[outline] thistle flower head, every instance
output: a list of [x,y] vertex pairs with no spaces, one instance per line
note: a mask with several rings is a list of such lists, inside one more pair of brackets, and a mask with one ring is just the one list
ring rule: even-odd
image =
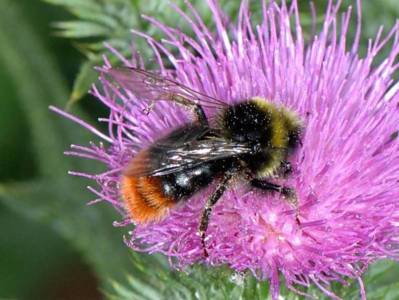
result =
[[[360,277],[370,263],[378,259],[389,258],[397,259],[399,254],[399,189],[398,114],[399,84],[393,81],[392,76],[398,66],[395,62],[399,49],[399,32],[397,26],[384,35],[379,31],[375,39],[370,41],[364,58],[358,54],[360,31],[360,6],[358,10],[356,35],[350,44],[347,40],[347,32],[350,25],[350,11],[338,16],[339,2],[329,1],[322,28],[306,43],[299,18],[298,3],[294,0],[291,5],[271,3],[263,6],[261,24],[252,24],[247,2],[243,1],[236,23],[229,22],[215,1],[209,0],[208,5],[213,14],[215,33],[206,27],[196,10],[187,2],[190,15],[175,7],[192,28],[192,35],[187,35],[179,30],[160,23],[149,17],[144,18],[164,32],[166,39],[159,41],[138,31],[133,33],[147,40],[154,53],[160,73],[195,90],[230,103],[259,96],[290,108],[302,118],[305,128],[299,149],[289,158],[294,171],[285,182],[297,192],[301,224],[295,222],[295,210],[278,195],[266,195],[243,184],[236,184],[227,190],[214,209],[207,233],[209,257],[205,259],[197,229],[204,203],[216,186],[211,185],[169,213],[162,221],[136,226],[126,240],[127,245],[134,249],[150,253],[159,252],[168,256],[176,267],[184,267],[196,263],[215,265],[227,264],[236,271],[250,270],[257,278],[270,280],[273,299],[279,296],[279,274],[283,275],[286,286],[301,293],[297,286],[316,285],[332,298],[338,298],[327,288],[331,281],[345,282],[347,277],[359,279],[363,297],[365,297]],[[95,179],[100,190],[91,189],[97,196],[96,201],[109,201],[126,219],[122,226],[131,223],[124,204],[120,199],[119,185],[121,172],[139,149],[145,148],[178,126],[189,122],[190,116],[183,107],[166,102],[158,102],[148,116],[142,112],[149,104],[109,82],[105,75],[111,67],[108,60],[101,70],[102,88],[93,87],[92,93],[110,110],[109,118],[101,120],[109,124],[108,135],[103,134],[79,120],[75,120],[104,139],[105,144],[85,146],[73,145],[69,154],[102,161],[109,170],[97,175],[71,173]],[[110,47],[126,66],[143,66],[141,58],[126,59]],[[376,63],[375,58],[389,43],[391,50],[381,63]],[[217,113],[214,108],[206,108],[206,114],[211,117]],[[59,112],[70,118],[75,117]]]

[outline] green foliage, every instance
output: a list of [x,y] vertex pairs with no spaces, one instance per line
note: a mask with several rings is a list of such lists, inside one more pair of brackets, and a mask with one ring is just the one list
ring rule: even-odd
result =
[[[66,175],[67,170],[86,169],[95,171],[99,167],[85,160],[67,159],[62,157],[63,151],[72,143],[87,143],[92,137],[83,130],[77,130],[75,125],[55,115],[48,110],[48,105],[53,104],[63,105],[68,96],[68,92],[50,53],[44,48],[41,42],[23,16],[18,3],[11,1],[0,1],[0,61],[14,83],[18,85],[15,91],[23,114],[26,120],[28,130],[31,134],[31,141],[26,134],[19,137],[24,142],[22,147],[32,146],[32,158],[38,169],[31,178],[16,182],[11,181],[0,183],[0,200],[10,208],[34,220],[44,222],[66,239],[80,251],[85,259],[95,270],[97,275],[105,281],[110,276],[118,278],[127,265],[127,248],[123,246],[120,233],[110,225],[117,216],[109,209],[99,206],[94,210],[84,204],[85,199],[90,199],[89,193],[85,192],[81,182]],[[77,114],[85,117],[81,111],[76,110]]]
[[[143,38],[134,38],[131,29],[148,33],[156,38],[161,36],[159,31],[142,18],[142,15],[155,16],[157,20],[167,24],[171,24],[189,33],[189,24],[173,10],[167,1],[161,0],[148,1],[130,0],[118,0],[114,1],[100,0],[43,0],[49,3],[63,7],[70,12],[74,19],[55,23],[56,34],[62,37],[73,39],[78,47],[88,59],[82,65],[76,78],[70,99],[69,106],[84,96],[96,77],[93,66],[102,64],[102,56],[108,53],[104,45],[107,43],[128,57],[130,53],[132,43],[148,61],[152,57],[150,49]],[[193,4],[207,23],[210,24],[212,16],[205,2],[201,0],[193,0]],[[221,4],[229,15],[235,16],[240,4],[239,1],[222,0]],[[173,2],[184,11],[188,12],[187,6],[183,4],[185,0],[178,0]],[[257,16],[260,17],[260,2],[256,1],[253,5]],[[118,61],[111,57],[111,61],[117,65]]]
[[[208,299],[225,300],[233,299],[250,300],[260,300],[269,299],[269,286],[267,282],[258,281],[249,273],[235,273],[227,267],[218,267],[208,268],[198,265],[181,271],[171,270],[162,257],[157,255],[148,255],[133,253],[131,268],[127,276],[127,285],[116,281],[112,281],[112,290],[106,293],[108,299],[113,300],[143,299],[150,300],[166,300],[170,299],[181,300],[204,300]],[[371,266],[369,271],[364,274],[363,278],[366,289],[367,298],[371,300],[388,299],[399,299],[399,284],[397,280],[399,273],[398,263],[386,260],[378,262]],[[344,286],[340,284],[333,284],[330,290],[343,299],[360,299],[360,288],[357,281],[348,279],[349,286]],[[313,286],[307,289],[300,287],[295,288],[312,296],[316,299],[330,299],[317,288]],[[304,298],[291,292],[282,283],[281,292],[282,298],[292,300]]]
[[49,3],[63,7],[77,19],[69,21],[60,21],[55,23],[56,34],[62,37],[71,38],[80,40],[77,44],[78,49],[84,53],[87,59],[82,65],[76,78],[69,101],[69,105],[82,98],[87,92],[90,86],[95,80],[97,76],[92,66],[100,64],[103,55],[106,51],[104,44],[106,42],[118,49],[122,50],[122,53],[126,54],[132,41],[129,29],[139,26],[137,13],[134,7],[136,5],[133,1],[123,0],[112,1],[80,0],[44,0]]
[[45,225],[27,219],[17,213],[7,209],[4,204],[0,202],[0,228],[7,229],[2,231],[0,238],[0,299],[41,299],[40,295],[46,285],[46,281],[54,279],[54,274],[60,274],[60,270],[68,269],[71,264],[75,264],[76,254],[69,247],[65,247],[65,243],[52,229]]
[[227,267],[222,267],[209,269],[203,266],[196,266],[180,271],[175,271],[171,270],[162,257],[157,255],[148,256],[148,255],[134,253],[132,256],[132,268],[129,273],[135,275],[127,275],[128,285],[122,285],[114,280],[112,283],[113,291],[107,293],[108,298],[113,300],[144,299],[148,300],[187,299],[204,299],[227,300],[231,299],[256,300],[266,299],[268,293],[268,285],[263,282],[257,282],[252,276],[248,276],[244,274],[234,273]]

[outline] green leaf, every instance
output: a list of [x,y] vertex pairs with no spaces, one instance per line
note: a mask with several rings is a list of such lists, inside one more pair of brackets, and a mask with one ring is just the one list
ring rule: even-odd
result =
[[88,60],[81,65],[77,76],[75,80],[71,95],[70,95],[67,108],[70,109],[72,104],[73,104],[87,94],[89,88],[96,80],[98,76],[94,69],[96,62]]
[[53,25],[61,31],[57,35],[64,37],[70,37],[79,38],[92,37],[101,36],[99,37],[105,36],[111,33],[111,30],[99,24],[95,24],[90,22],[78,21],[72,22],[57,22]]
[[[269,299],[269,283],[256,280],[250,273],[236,273],[227,267],[217,267],[193,266],[181,271],[172,270],[164,263],[164,259],[158,255],[146,256],[142,254],[133,253],[133,264],[129,272],[127,285],[114,282],[112,286],[113,290],[106,293],[109,299],[176,299],[218,299],[229,299],[258,300]],[[368,299],[376,300],[381,299],[399,299],[399,285],[397,281],[399,269],[399,265],[395,262],[384,260],[373,264],[363,277]],[[335,294],[343,299],[359,299],[360,289],[357,280],[348,279],[349,287],[334,282],[330,288]],[[330,299],[314,285],[309,288],[296,287],[300,290],[313,296],[317,299]],[[293,300],[304,298],[287,289],[282,281],[280,289],[280,293],[283,298]]]
[[396,298],[389,298],[392,299],[399,299],[399,289],[396,287],[399,286],[398,280],[399,276],[399,265],[397,262],[386,260],[382,260],[373,264],[369,270],[364,277],[364,282],[366,287],[367,293],[369,299],[389,299],[384,297],[377,297],[378,294],[385,293],[389,291],[392,287],[396,286],[395,291],[397,291]]
[[368,293],[368,299],[375,300],[379,299],[390,300],[395,300],[399,299],[399,283],[395,283],[393,284],[392,284],[377,288]]
[[[76,263],[77,258],[76,255],[60,236],[56,235],[52,229],[42,224],[28,220],[19,214],[10,210],[0,202],[0,228],[2,228],[2,232],[0,236],[0,299],[42,299],[43,283],[50,278],[52,283],[56,278],[60,278],[60,272],[69,269],[70,265]],[[43,251],[44,244],[46,251]]]
[[36,157],[41,175],[52,176],[65,173],[69,166],[64,159],[60,159],[60,155],[68,145],[65,140],[71,141],[75,139],[75,134],[71,135],[71,124],[66,125],[49,112],[48,104],[62,105],[67,98],[68,92],[62,79],[50,55],[35,36],[29,25],[25,23],[18,9],[18,4],[14,1],[0,1],[0,43],[1,47],[0,58],[3,68],[7,69],[13,82],[22,110],[27,118],[32,137],[35,159]]
[[[72,143],[87,143],[94,137],[75,124],[56,115],[48,110],[49,103],[63,106],[68,98],[68,92],[50,53],[43,46],[30,24],[26,23],[17,1],[0,1],[0,61],[12,80],[19,103],[26,118],[32,138],[33,155],[30,159],[35,160],[39,169],[37,179],[25,182],[0,183],[0,200],[14,210],[32,219],[48,224],[78,249],[104,282],[110,277],[117,279],[121,277],[127,265],[128,248],[123,245],[121,232],[112,227],[112,221],[119,218],[112,208],[99,205],[95,207],[87,207],[84,203],[92,197],[84,188],[84,181],[66,175],[67,170],[98,170],[98,166],[86,160],[66,158],[62,153]],[[77,108],[74,112],[87,119]],[[25,139],[28,135],[20,135],[20,139]]]
[[[16,100],[17,96],[15,90],[11,88],[13,83],[7,71],[3,67],[0,70],[0,84],[1,98],[0,121],[0,181],[7,181],[28,179],[34,176],[36,172],[36,167],[35,162],[31,159],[32,153],[30,145],[31,141],[29,132],[26,132],[27,125],[27,121],[18,102]],[[17,139],[14,137],[20,137],[24,135],[24,139]]]
[[119,282],[113,281],[112,286],[112,290],[107,292],[108,299],[147,299],[151,300],[176,299],[195,299],[200,300],[213,299],[217,300],[240,299],[256,300],[257,299],[266,299],[268,290],[266,282],[259,282],[249,275],[236,274],[226,267],[211,268],[207,268],[203,266],[194,266],[181,271],[171,270],[165,261],[164,257],[157,255],[149,255],[134,253],[132,256],[132,263],[127,280],[127,285],[120,284]]
[[89,199],[89,193],[82,190],[81,182],[77,180],[60,178],[55,180],[45,179],[24,183],[6,184],[0,185],[0,200],[14,210],[32,219],[46,223],[68,240],[81,252],[86,262],[93,267],[97,275],[106,283],[109,277],[121,280],[128,267],[128,248],[122,243],[122,232],[113,227],[110,221],[119,217],[108,207],[98,205],[94,208],[86,205],[83,199]]

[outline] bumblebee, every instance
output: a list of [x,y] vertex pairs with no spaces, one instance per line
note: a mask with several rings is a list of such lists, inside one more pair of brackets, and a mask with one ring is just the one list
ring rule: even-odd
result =
[[[290,173],[291,167],[287,160],[290,154],[298,147],[303,126],[299,117],[292,111],[287,108],[258,97],[243,100],[235,104],[230,105],[217,99],[194,90],[184,85],[151,72],[135,68],[111,68],[107,72],[122,88],[135,95],[138,99],[148,101],[148,114],[157,101],[169,101],[180,104],[193,111],[195,118],[190,122],[172,131],[152,144],[149,148],[140,150],[129,163],[121,175],[121,196],[133,221],[140,224],[161,220],[177,203],[185,201],[216,180],[216,188],[206,201],[199,223],[198,231],[204,251],[204,255],[208,256],[205,239],[209,221],[213,207],[232,183],[234,178],[242,178],[253,188],[279,193],[297,208],[297,202],[294,189],[271,182],[272,178],[285,176]],[[210,122],[203,108],[207,107],[216,108],[217,112],[214,121]]]

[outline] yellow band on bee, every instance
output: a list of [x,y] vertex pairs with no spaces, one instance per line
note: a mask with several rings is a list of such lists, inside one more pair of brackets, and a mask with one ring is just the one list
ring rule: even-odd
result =
[[283,148],[287,146],[287,132],[285,116],[286,114],[284,109],[275,105],[271,103],[265,99],[260,97],[255,97],[251,99],[257,104],[257,106],[266,112],[271,115],[272,120],[271,121],[272,129],[271,146],[275,148]]

